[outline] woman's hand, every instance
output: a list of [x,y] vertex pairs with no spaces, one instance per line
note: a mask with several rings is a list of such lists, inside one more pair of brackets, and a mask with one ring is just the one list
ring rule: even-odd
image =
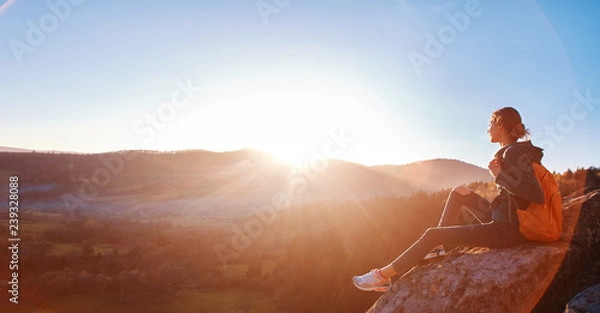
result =
[[501,166],[499,160],[500,159],[495,158],[493,159],[492,159],[488,165],[488,168],[491,175],[495,178],[498,176],[501,171]]

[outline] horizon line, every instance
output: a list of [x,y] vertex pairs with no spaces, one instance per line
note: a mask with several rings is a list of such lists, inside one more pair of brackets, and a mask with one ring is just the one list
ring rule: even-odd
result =
[[[263,149],[246,147],[234,150],[226,150],[218,151],[198,148],[196,149],[170,150],[137,149],[114,150],[99,152],[82,152],[72,151],[32,149],[19,147],[0,146],[0,153],[31,153],[54,154],[86,155],[94,155],[130,152],[162,153],[196,152],[206,152],[218,154],[219,153],[232,153],[244,151],[254,151],[266,154],[274,158],[277,158],[273,154]],[[385,163],[369,165],[359,162],[334,158],[331,159],[358,164],[368,167],[385,166],[402,166],[416,163],[439,160],[457,161],[485,169],[484,167],[458,159],[441,157],[435,157],[437,158],[424,159],[406,163]]]

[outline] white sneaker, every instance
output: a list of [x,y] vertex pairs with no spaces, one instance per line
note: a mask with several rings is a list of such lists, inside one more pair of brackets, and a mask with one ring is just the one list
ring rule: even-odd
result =
[[354,285],[359,289],[366,291],[370,291],[383,292],[387,291],[391,286],[391,278],[384,278],[380,275],[379,270],[374,269],[367,273],[361,276],[354,276],[353,281]]
[[442,256],[443,256],[446,254],[443,245],[438,245],[425,256],[424,259],[429,259],[436,258]]

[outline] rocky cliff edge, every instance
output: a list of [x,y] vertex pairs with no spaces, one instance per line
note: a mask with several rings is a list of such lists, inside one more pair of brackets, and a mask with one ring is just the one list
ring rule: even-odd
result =
[[443,257],[423,262],[395,282],[392,288],[378,299],[367,313],[439,312],[561,312],[565,303],[569,301],[568,293],[576,278],[583,270],[600,247],[600,191],[596,190],[577,196],[563,199],[564,220],[563,235],[560,241],[552,243],[529,243],[509,249],[468,248],[459,248]]

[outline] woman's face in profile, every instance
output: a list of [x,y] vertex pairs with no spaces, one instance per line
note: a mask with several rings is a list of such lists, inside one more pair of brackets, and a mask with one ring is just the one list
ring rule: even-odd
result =
[[499,137],[500,125],[495,121],[493,117],[490,120],[487,131],[490,137],[490,141],[493,143],[495,143],[499,142]]

